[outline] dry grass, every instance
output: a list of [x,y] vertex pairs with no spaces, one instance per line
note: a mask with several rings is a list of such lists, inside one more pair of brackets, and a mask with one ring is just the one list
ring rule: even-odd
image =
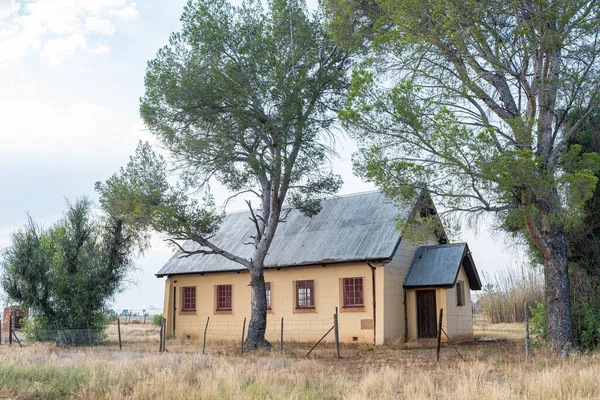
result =
[[374,348],[364,345],[342,346],[342,360],[332,358],[331,353],[309,360],[302,354],[281,357],[277,354],[252,354],[242,357],[213,350],[206,357],[198,353],[198,344],[187,341],[168,341],[169,353],[158,354],[153,327],[134,331],[140,326],[124,326],[124,348],[120,353],[113,344],[96,348],[66,349],[44,344],[30,345],[23,348],[0,346],[0,398],[38,399],[59,398],[109,399],[127,398],[138,399],[220,399],[224,398],[317,399],[362,399],[366,398],[389,399],[487,399],[600,399],[600,356],[578,356],[565,361],[538,349],[529,363],[524,363],[522,341],[508,341],[497,343],[463,343],[458,345],[467,362],[462,362],[451,347],[442,348],[442,362],[434,362],[435,349],[432,343],[412,344],[395,343]]

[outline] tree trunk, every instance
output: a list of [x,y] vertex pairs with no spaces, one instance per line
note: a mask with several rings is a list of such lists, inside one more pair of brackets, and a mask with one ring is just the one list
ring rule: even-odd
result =
[[251,317],[248,329],[248,334],[243,347],[248,350],[256,350],[260,349],[271,350],[271,344],[265,338],[267,318],[267,304],[264,275],[264,269],[261,267],[254,266],[250,271],[251,279],[250,285],[252,290],[251,307]]
[[570,353],[577,350],[573,332],[570,293],[570,280],[568,272],[566,237],[563,228],[552,224],[551,230],[544,235],[548,251],[544,255],[545,300],[546,304],[547,328],[547,340],[551,349],[565,357]]

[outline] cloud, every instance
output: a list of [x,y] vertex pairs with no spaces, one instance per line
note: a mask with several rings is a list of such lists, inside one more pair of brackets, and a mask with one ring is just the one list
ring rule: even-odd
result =
[[17,60],[34,51],[39,51],[43,61],[51,65],[58,65],[68,57],[87,48],[88,43],[98,36],[110,36],[115,32],[119,24],[124,20],[137,18],[138,14],[135,3],[130,0],[17,0],[0,0],[0,64],[0,69],[13,65]]
[[85,48],[87,43],[85,37],[80,34],[75,34],[65,38],[61,38],[53,39],[44,43],[43,47],[40,53],[40,57],[48,64],[51,66],[57,66],[66,58],[74,54],[77,50]]
[[123,121],[121,116],[100,105],[87,102],[78,102],[62,107],[21,97],[0,97],[0,108],[3,112],[2,125],[3,129],[0,138],[0,165],[2,159],[27,157],[31,159],[62,162],[63,157],[106,157],[111,155],[128,155],[135,149],[138,140],[151,138],[144,128],[142,122],[138,119],[133,126]]
[[4,18],[17,11],[17,5],[14,0],[0,0],[0,19]]
[[88,31],[105,35],[112,35],[115,31],[115,27],[111,21],[107,19],[95,17],[88,17],[85,22],[85,26]]
[[101,55],[110,53],[110,49],[111,50],[109,46],[105,44],[100,44],[102,45],[99,45],[89,49],[89,52],[92,54],[97,55]]
[[111,11],[111,15],[113,15],[117,16],[122,19],[126,20],[130,20],[137,19],[139,16],[139,12],[137,11],[135,3],[132,3],[132,4],[116,11]]

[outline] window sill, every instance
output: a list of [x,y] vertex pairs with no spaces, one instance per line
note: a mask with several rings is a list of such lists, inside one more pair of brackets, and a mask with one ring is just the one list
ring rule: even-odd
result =
[[316,313],[316,308],[314,307],[304,307],[298,308],[297,306],[294,310],[294,313]]
[[179,315],[197,315],[197,314],[196,310],[191,310],[189,311],[181,311],[180,310]]
[[345,306],[341,307],[340,312],[365,312],[365,308],[364,305],[362,306]]
[[233,314],[233,311],[231,310],[215,310],[214,313],[214,315],[231,314]]

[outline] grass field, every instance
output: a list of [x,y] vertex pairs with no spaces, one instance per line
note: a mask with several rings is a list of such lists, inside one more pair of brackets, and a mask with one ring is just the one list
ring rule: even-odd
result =
[[[289,352],[283,357],[276,353],[249,354],[242,357],[235,355],[236,344],[213,346],[208,355],[203,356],[197,343],[174,340],[167,342],[168,353],[158,353],[157,330],[149,326],[132,325],[123,327],[124,348],[119,352],[111,332],[111,344],[94,348],[59,348],[46,344],[27,345],[23,347],[0,345],[0,399],[52,399],[56,398],[107,399],[129,398],[136,399],[247,399],[432,399],[593,399],[600,398],[600,355],[581,355],[564,360],[551,355],[541,349],[536,349],[531,360],[525,364],[522,340],[482,343],[459,343],[458,347],[466,362],[462,362],[451,346],[442,347],[441,362],[436,362],[434,343],[394,343],[384,346],[350,345],[342,346],[342,359],[336,359],[330,351],[318,353],[315,358],[306,358],[304,353],[294,354]],[[476,326],[478,332],[485,332],[487,337],[494,336],[494,326]],[[500,333],[511,330],[506,326],[498,326]],[[522,328],[512,326],[514,335]]]

